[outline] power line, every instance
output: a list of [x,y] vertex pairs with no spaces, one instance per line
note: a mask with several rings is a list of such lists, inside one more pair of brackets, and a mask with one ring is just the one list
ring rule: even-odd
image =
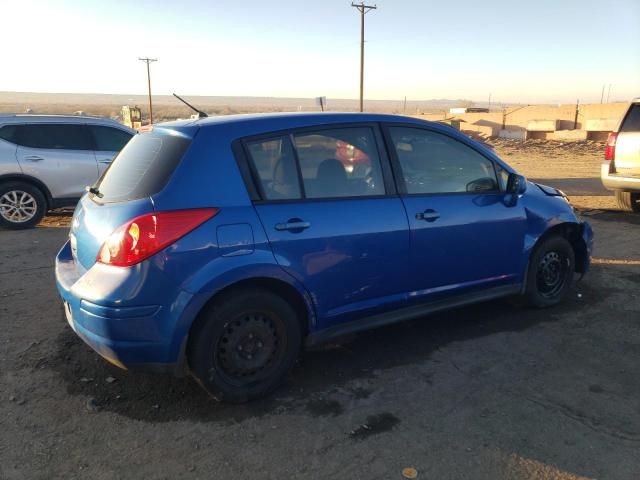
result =
[[148,82],[148,86],[149,108],[149,126],[153,123],[152,100],[151,93],[150,70],[149,64],[157,61],[157,59],[151,58],[145,57],[147,58],[140,58],[139,56],[139,60],[146,63]]
[[361,40],[360,73],[360,112],[363,112],[363,102],[364,80],[364,36],[365,22],[364,20],[365,14],[372,10],[378,9],[376,5],[371,6],[369,5],[365,5],[363,1],[359,4],[352,3],[351,6],[355,8],[360,12],[361,18]]

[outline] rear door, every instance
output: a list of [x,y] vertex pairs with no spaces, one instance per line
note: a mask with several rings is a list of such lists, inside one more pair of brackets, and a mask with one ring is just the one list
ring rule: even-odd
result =
[[404,299],[409,253],[409,239],[407,218],[401,201],[394,192],[389,168],[377,127],[368,125],[312,129],[245,141],[245,146],[261,198],[256,207],[278,263],[307,288],[314,300],[321,326],[326,326],[350,319],[356,314],[383,309]]
[[617,137],[615,151],[615,167],[617,174],[625,176],[636,176],[640,177],[640,103],[633,103],[627,113],[620,126]]
[[118,128],[98,125],[93,125],[89,124],[87,126],[93,138],[95,158],[97,163],[99,177],[107,169],[115,157],[131,138],[132,134],[124,130]]
[[94,183],[98,176],[98,170],[93,149],[92,141],[86,126],[81,124],[44,123],[17,125],[16,142],[19,146],[16,153],[18,161],[24,173],[39,179],[46,185],[54,198],[76,198],[81,196],[86,186]]
[[504,176],[497,171],[493,161],[469,146],[446,134],[419,127],[388,126],[387,133],[397,177],[401,183],[402,196],[407,212],[411,231],[410,286],[414,298],[432,298],[469,289],[481,289],[518,283],[520,275],[526,222],[526,216],[521,202],[513,206],[505,205],[503,191]]

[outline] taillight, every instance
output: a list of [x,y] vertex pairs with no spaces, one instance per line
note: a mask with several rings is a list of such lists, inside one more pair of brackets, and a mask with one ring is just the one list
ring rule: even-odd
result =
[[617,137],[617,133],[613,132],[609,134],[605,149],[605,161],[611,161],[615,159],[615,150]]
[[117,266],[132,266],[159,252],[217,214],[219,210],[214,208],[169,211],[146,214],[132,219],[114,231],[104,242],[97,256],[97,261],[105,264]]

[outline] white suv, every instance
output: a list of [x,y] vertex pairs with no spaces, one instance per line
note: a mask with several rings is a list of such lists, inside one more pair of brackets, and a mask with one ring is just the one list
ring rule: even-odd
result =
[[46,115],[0,115],[0,226],[15,229],[29,228],[37,224],[45,213],[51,209],[74,205],[82,194],[86,186],[94,184],[116,155],[136,132],[131,129],[112,120],[98,117]]
[[604,186],[608,189],[614,191],[619,207],[624,211],[640,212],[640,97],[634,99],[615,130],[609,135],[605,152],[605,160],[602,165],[601,178]]

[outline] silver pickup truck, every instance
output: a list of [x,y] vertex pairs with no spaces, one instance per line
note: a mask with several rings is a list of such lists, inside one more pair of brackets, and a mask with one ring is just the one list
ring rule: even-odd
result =
[[619,206],[623,211],[640,212],[640,97],[634,99],[615,130],[609,136],[605,151],[605,159],[601,168],[601,177],[603,185],[608,189],[614,191]]

